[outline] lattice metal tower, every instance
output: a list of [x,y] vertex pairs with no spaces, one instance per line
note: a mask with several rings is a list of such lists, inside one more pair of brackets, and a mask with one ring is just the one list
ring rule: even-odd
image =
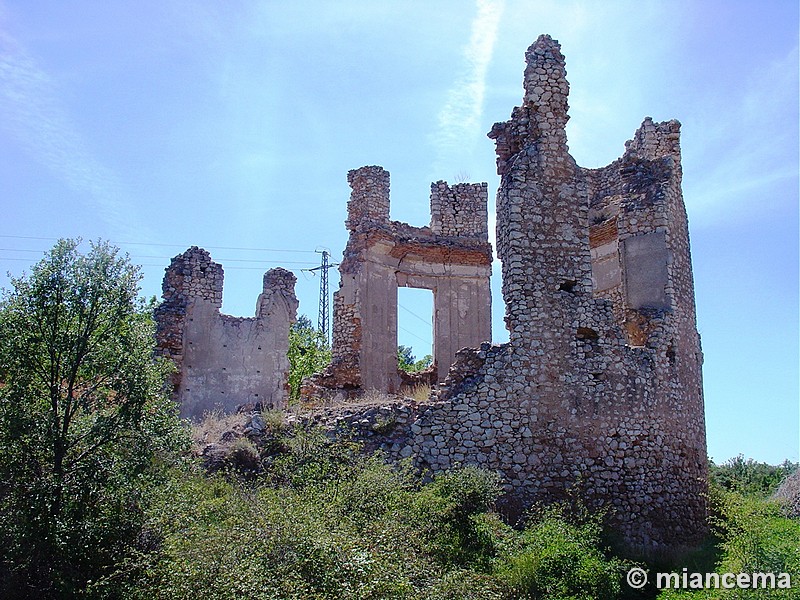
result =
[[328,270],[338,265],[338,263],[329,263],[329,259],[330,253],[326,250],[318,250],[317,252],[322,253],[321,266],[306,270],[313,272],[320,271],[320,287],[319,304],[318,329],[325,337],[326,342],[330,345],[330,314],[329,297]]

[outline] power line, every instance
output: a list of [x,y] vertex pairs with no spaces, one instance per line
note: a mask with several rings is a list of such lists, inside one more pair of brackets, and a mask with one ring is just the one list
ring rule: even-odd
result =
[[[289,261],[264,261],[263,265],[275,265],[280,266],[288,264],[306,265],[311,264],[307,262]],[[263,267],[228,266],[226,266],[224,270],[250,270],[263,271]],[[18,257],[0,257],[0,261],[14,261],[31,263],[31,259]],[[141,267],[155,267],[166,268],[167,264],[163,263],[154,264],[150,263],[136,263]],[[252,261],[255,262],[262,262],[260,261]]]
[[[220,246],[204,246],[205,249],[224,250],[250,251],[273,252],[300,253],[315,253],[317,251],[289,249],[261,248],[240,247]],[[141,242],[129,242],[108,240],[111,244],[168,247],[188,248],[193,245]],[[57,241],[63,238],[11,235],[0,235],[0,238],[15,239],[21,239],[45,241]]]
[[398,306],[419,320],[429,326],[431,326],[431,321],[420,316],[404,306],[398,303]]
[[[225,264],[225,270],[262,270],[262,267],[232,266],[228,263],[249,263],[267,266],[274,265],[282,266],[287,265],[298,265],[307,266],[313,264],[308,261],[275,260],[231,258],[216,257],[214,261]],[[224,250],[270,252],[301,253],[314,253],[314,251],[283,249],[254,248],[221,246],[217,247],[208,247],[208,248]],[[139,260],[153,260],[164,261],[157,264],[147,263],[138,263],[142,267],[164,267],[174,257],[155,255],[141,255],[131,254],[129,258]],[[0,239],[13,239],[47,241],[54,241],[60,238],[1,234]],[[27,248],[0,248],[0,252],[26,253],[44,255],[48,250],[38,250]],[[188,247],[176,244],[152,244],[136,242],[112,242],[116,244],[126,244],[167,247]],[[25,262],[33,259],[14,257],[0,257],[0,260],[8,261]]]
[[330,254],[326,249],[316,251],[321,253],[321,263],[318,267],[302,270],[312,272],[320,271],[321,274],[320,285],[318,323],[318,329],[325,337],[326,342],[330,344],[329,329],[329,299],[328,270],[338,265],[338,263],[329,263],[328,259]]
[[[306,265],[310,264],[309,261],[281,261],[257,259],[215,258],[215,262],[232,262],[253,263],[276,264],[299,264]],[[141,259],[171,260],[172,257],[165,256],[145,255],[130,255],[130,258]],[[19,252],[42,254],[47,251],[27,249],[0,248],[0,251]]]
[[431,345],[431,341],[429,340],[424,339],[413,332],[401,326],[398,326],[399,328],[408,334],[416,338],[424,343],[428,345]]

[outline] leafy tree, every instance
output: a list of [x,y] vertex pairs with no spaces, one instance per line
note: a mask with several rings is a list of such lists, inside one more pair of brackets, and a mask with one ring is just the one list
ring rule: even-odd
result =
[[158,470],[159,459],[184,442],[184,435],[172,402],[166,397],[164,382],[169,366],[153,358],[154,332],[150,308],[138,300],[140,271],[106,242],[93,243],[85,256],[78,251],[80,240],[60,240],[28,274],[11,280],[13,291],[5,290],[0,306],[0,457],[0,597],[72,597],[129,552],[139,531],[143,489]]
[[289,334],[289,347],[288,356],[290,364],[289,382],[290,386],[290,398],[296,401],[299,397],[302,380],[322,370],[331,361],[331,352],[325,334],[314,327],[307,316],[303,315],[291,326]]
[[403,345],[398,345],[398,369],[411,373],[424,370],[432,364],[433,360],[431,355],[427,355],[418,361],[413,354],[413,348]]
[[718,466],[711,461],[709,468],[711,481],[726,489],[738,491],[742,493],[765,497],[773,493],[784,479],[797,470],[798,465],[787,460],[780,465],[776,466],[756,461],[751,458],[745,459],[743,455],[739,455]]

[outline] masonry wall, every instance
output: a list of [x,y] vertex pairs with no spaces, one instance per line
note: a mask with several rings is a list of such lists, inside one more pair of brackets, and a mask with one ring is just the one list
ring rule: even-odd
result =
[[347,177],[352,189],[346,222],[350,235],[340,268],[341,284],[334,297],[332,364],[304,386],[305,394],[351,393],[365,390],[398,391],[403,380],[397,368],[397,287],[412,287],[432,290],[434,298],[433,338],[434,366],[442,380],[458,350],[464,347],[474,347],[491,338],[491,247],[488,242],[487,184],[458,184],[451,187],[442,180],[431,185],[431,222],[429,227],[415,227],[389,219],[389,173],[379,166],[367,166],[350,172]]
[[510,504],[521,508],[535,501],[555,501],[577,493],[589,506],[608,509],[611,522],[631,547],[653,554],[699,543],[705,532],[707,460],[701,374],[702,355],[696,325],[687,220],[682,197],[678,122],[644,122],[627,146],[622,158],[601,170],[580,168],[568,152],[566,134],[568,85],[564,58],[557,42],[543,35],[527,50],[523,102],[506,122],[495,124],[488,136],[495,140],[500,184],[497,195],[497,244],[502,266],[509,344],[461,349],[440,388],[429,401],[388,412],[397,413],[396,428],[378,440],[374,431],[363,434],[373,446],[383,448],[392,458],[413,457],[418,465],[437,471],[463,464],[477,464],[502,473]]
[[173,379],[174,395],[180,404],[182,417],[201,418],[204,413],[216,409],[232,413],[240,404],[279,408],[285,407],[288,399],[288,334],[290,325],[296,320],[297,301],[294,294],[295,276],[282,268],[271,269],[264,275],[263,290],[257,299],[255,316],[248,319],[221,314],[223,277],[222,267],[211,260],[209,253],[197,247],[193,247],[174,258],[166,271],[163,286],[163,302],[156,311],[159,352],[175,361],[177,371]]

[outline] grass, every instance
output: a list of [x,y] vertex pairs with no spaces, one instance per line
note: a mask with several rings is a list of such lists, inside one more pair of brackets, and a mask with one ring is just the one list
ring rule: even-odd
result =
[[417,384],[409,389],[401,390],[404,396],[409,397],[418,402],[422,402],[428,400],[431,394],[432,389],[430,385],[424,384]]
[[232,431],[237,431],[241,433],[248,418],[248,415],[238,413],[228,414],[219,409],[205,412],[201,420],[191,424],[192,448],[196,455],[202,450],[204,446],[210,443],[218,443],[225,432]]

